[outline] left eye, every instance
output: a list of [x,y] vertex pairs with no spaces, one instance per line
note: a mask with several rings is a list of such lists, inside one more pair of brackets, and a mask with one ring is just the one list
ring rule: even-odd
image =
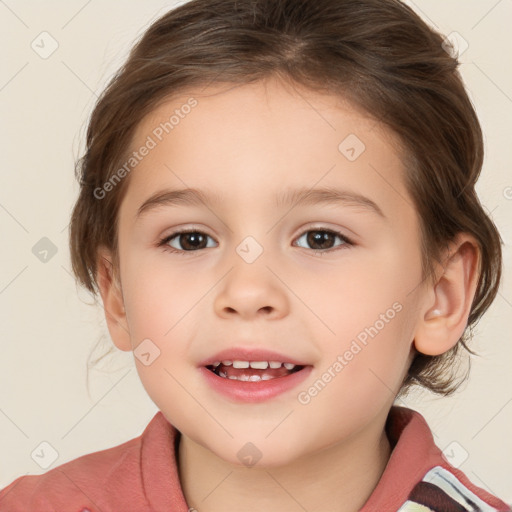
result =
[[333,248],[332,242],[337,238],[344,242],[333,247],[336,247],[342,245],[353,245],[351,241],[341,233],[329,230],[317,229],[315,230],[310,230],[306,232],[297,239],[299,241],[303,239],[307,242],[308,245],[313,246],[318,245],[318,248],[312,247],[315,252],[321,252]]

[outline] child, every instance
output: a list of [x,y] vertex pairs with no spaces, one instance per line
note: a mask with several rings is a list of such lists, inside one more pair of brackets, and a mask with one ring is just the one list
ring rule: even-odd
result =
[[445,395],[457,388],[450,366],[469,331],[493,301],[501,279],[501,237],[479,203],[474,187],[482,165],[483,149],[481,129],[457,70],[458,61],[447,52],[441,36],[430,29],[412,10],[396,0],[193,0],[167,13],[149,28],[98,102],[89,124],[86,153],[81,161],[80,192],[69,229],[73,271],[88,291],[101,294],[110,335],[117,348],[132,352],[144,388],[160,410],[139,437],[112,448],[83,456],[40,475],[19,477],[0,493],[1,511],[287,511],[507,511],[508,505],[477,486],[443,458],[422,415],[393,403],[415,384]]

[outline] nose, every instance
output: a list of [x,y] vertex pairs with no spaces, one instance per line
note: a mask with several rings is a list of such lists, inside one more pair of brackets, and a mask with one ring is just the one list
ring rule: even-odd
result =
[[280,279],[275,269],[270,270],[261,258],[257,262],[247,263],[243,261],[236,263],[232,269],[219,285],[214,304],[215,311],[218,316],[225,318],[232,318],[236,316],[248,320],[262,318],[269,319],[278,319],[287,315],[289,311],[289,301],[286,291],[286,287]]

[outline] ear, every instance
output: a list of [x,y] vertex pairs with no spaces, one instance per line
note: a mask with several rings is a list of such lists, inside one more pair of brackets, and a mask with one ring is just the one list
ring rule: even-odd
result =
[[109,332],[112,339],[117,348],[124,351],[131,351],[132,349],[121,286],[116,274],[113,270],[113,260],[111,251],[104,247],[99,247],[97,254],[97,269],[96,278],[102,299],[106,319]]
[[443,256],[444,263],[434,285],[430,285],[428,303],[421,313],[414,340],[415,348],[424,355],[440,355],[455,346],[466,328],[471,307],[476,290],[480,269],[480,252],[478,244],[472,236],[466,233],[459,233]]

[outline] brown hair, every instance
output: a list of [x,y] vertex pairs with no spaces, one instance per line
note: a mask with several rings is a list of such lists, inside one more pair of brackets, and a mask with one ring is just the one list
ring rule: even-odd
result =
[[214,82],[244,84],[275,76],[312,89],[341,96],[386,125],[396,134],[403,147],[406,185],[420,217],[423,279],[433,279],[434,260],[439,261],[444,247],[460,232],[470,233],[477,239],[480,252],[480,274],[466,329],[456,346],[440,356],[417,354],[402,386],[402,393],[415,383],[440,394],[450,394],[461,384],[454,382],[453,366],[460,346],[474,354],[466,345],[471,330],[496,297],[501,277],[501,238],[494,224],[481,205],[474,189],[483,161],[483,143],[480,125],[457,68],[458,60],[445,51],[444,38],[428,27],[414,11],[397,0],[193,0],[170,11],[151,25],[131,51],[127,61],[113,78],[97,102],[88,127],[85,153],[77,163],[76,174],[81,186],[70,224],[70,244],[72,268],[80,284],[96,295],[97,248],[102,244],[114,252],[113,270],[118,269],[117,236],[118,209],[130,181],[129,174],[100,200],[93,193],[111,178],[124,162],[137,124],[161,102],[185,89]]

